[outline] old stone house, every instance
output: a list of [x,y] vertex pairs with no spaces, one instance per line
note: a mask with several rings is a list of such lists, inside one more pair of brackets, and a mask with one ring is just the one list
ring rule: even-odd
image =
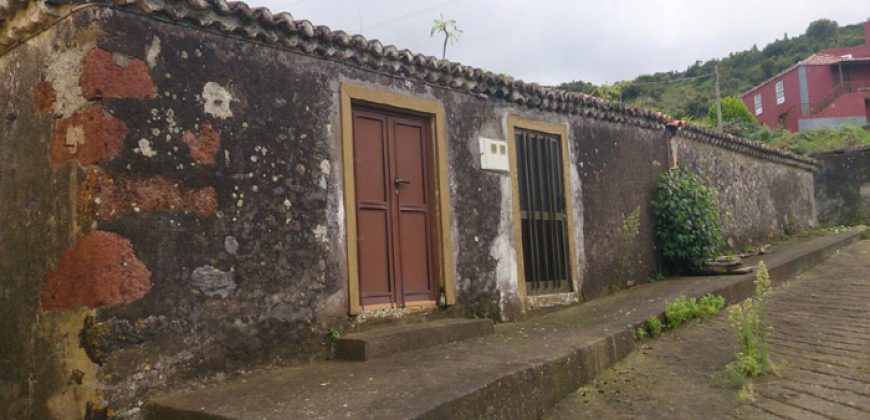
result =
[[[352,328],[372,318],[412,316],[480,316],[509,322],[537,307],[581,302],[645,281],[658,270],[649,202],[660,172],[677,162],[705,171],[718,190],[728,242],[735,247],[779,237],[787,226],[805,228],[815,224],[812,172],[816,161],[689,125],[673,133],[667,116],[544,87],[397,48],[239,3],[200,0],[12,1],[0,5],[0,110],[4,119],[0,127],[0,215],[0,318],[0,415],[7,417],[61,418],[85,411],[87,404],[132,405],[152,393],[259,366],[319,358],[328,327]],[[638,230],[623,228],[634,213]]]

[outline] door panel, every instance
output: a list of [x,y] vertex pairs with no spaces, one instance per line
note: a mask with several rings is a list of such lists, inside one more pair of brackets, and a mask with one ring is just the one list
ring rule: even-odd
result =
[[429,300],[431,296],[429,251],[427,229],[428,219],[425,212],[413,211],[402,211],[400,223],[401,266],[400,270],[405,300]]
[[385,205],[387,200],[388,188],[387,180],[388,176],[386,164],[387,158],[386,153],[387,149],[386,138],[386,120],[379,116],[359,112],[354,120],[354,166],[356,173],[364,175],[356,178],[356,198],[361,201],[381,203]]
[[392,282],[389,268],[390,264],[388,252],[389,248],[387,231],[389,222],[386,212],[382,210],[360,209],[358,213],[359,272],[360,292],[364,302],[371,304],[376,303],[390,303],[392,299]]
[[422,126],[410,126],[407,121],[399,121],[395,126],[395,141],[397,177],[409,181],[408,185],[404,183],[400,188],[400,204],[427,205],[426,187],[427,179],[426,173],[424,135]]
[[403,306],[408,301],[426,301],[434,299],[434,262],[432,244],[433,237],[429,153],[431,142],[429,120],[387,112],[355,107],[353,120],[355,177],[357,196],[359,274],[361,306],[388,303]]
[[387,121],[385,117],[374,113],[355,111],[353,120],[355,185],[357,199],[359,287],[362,304],[380,304],[393,302],[394,292],[391,264],[391,207],[389,202],[392,189],[388,171],[388,152]]

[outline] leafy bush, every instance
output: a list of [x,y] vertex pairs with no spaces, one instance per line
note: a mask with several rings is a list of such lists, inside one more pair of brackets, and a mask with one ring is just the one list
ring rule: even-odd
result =
[[756,289],[754,296],[737,305],[732,306],[729,312],[729,320],[733,328],[741,350],[736,355],[736,360],[728,364],[725,369],[725,373],[731,381],[741,386],[740,398],[752,399],[752,390],[749,378],[776,372],[776,368],[770,359],[768,349],[772,328],[765,319],[765,303],[770,290],[770,278],[764,262],[759,262],[755,283]]
[[[721,99],[722,117],[723,122],[742,123],[752,124],[756,126],[758,125],[756,119],[743,102],[742,100],[736,97],[727,97]],[[715,126],[717,123],[717,113],[715,101],[711,106],[708,113],[711,124]]]
[[701,297],[698,302],[699,310],[699,316],[703,319],[709,318],[720,312],[725,305],[725,300],[722,296],[710,294],[708,293]]
[[661,252],[667,266],[671,269],[678,272],[697,270],[706,266],[708,262],[722,247],[722,236],[720,228],[720,216],[715,203],[715,190],[707,186],[706,177],[681,166],[666,171],[661,175],[652,205],[656,218],[656,234]]
[[647,329],[651,337],[655,337],[661,334],[662,328],[662,323],[657,316],[652,316],[646,320],[646,325]]

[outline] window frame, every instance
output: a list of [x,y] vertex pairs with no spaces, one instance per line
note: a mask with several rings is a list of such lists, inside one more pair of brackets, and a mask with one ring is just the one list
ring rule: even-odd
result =
[[783,104],[785,102],[785,98],[784,81],[782,80],[778,80],[775,85],[776,101],[777,105]]
[[760,115],[763,113],[762,94],[760,93],[756,93],[753,98],[754,111],[755,115]]

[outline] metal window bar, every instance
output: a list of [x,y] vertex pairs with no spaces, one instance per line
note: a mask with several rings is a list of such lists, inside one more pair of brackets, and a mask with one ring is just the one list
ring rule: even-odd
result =
[[567,220],[565,204],[562,159],[560,136],[525,130],[516,130],[517,165],[523,254],[525,271],[526,289],[529,294],[571,292],[570,271],[570,264],[567,241]]

